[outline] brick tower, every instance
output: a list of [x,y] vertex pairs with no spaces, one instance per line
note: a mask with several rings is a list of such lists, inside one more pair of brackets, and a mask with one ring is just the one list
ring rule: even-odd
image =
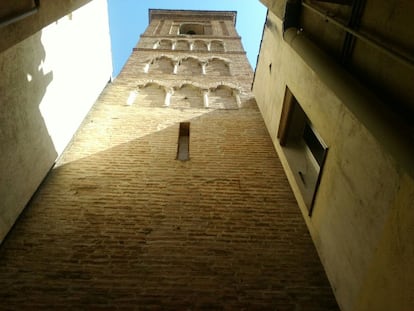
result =
[[235,28],[236,12],[150,10],[150,23],[120,75],[105,89],[69,146],[0,251],[0,303],[23,310],[33,300],[37,307],[83,309],[115,308],[153,310],[336,310],[336,303],[307,230],[250,89],[253,74]]
[[[206,11],[187,11],[149,10],[150,24],[143,35],[119,78],[122,82],[123,93],[128,94],[126,105],[150,108],[162,108],[171,116],[178,112],[180,126],[177,151],[177,160],[189,160],[192,156],[188,151],[197,152],[197,144],[189,146],[192,130],[190,118],[203,115],[210,112],[223,110],[230,111],[251,107],[253,102],[250,90],[252,78],[252,71],[247,59],[239,37],[235,29],[236,12]],[[193,131],[198,131],[196,126]]]
[[[126,91],[131,90],[127,105],[137,104],[143,106],[160,107],[174,109],[201,109],[205,112],[218,109],[233,110],[249,106],[252,71],[244,52],[240,38],[235,30],[236,12],[226,12],[149,10],[150,24],[141,38],[120,78],[125,81]],[[154,97],[158,97],[155,104]]]

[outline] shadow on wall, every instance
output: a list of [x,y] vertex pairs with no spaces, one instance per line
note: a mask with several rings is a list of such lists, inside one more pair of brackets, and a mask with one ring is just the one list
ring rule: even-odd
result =
[[[104,305],[109,308],[152,305],[160,309],[255,309],[283,308],[287,305],[299,310],[337,310],[331,291],[292,193],[257,108],[225,111],[140,108],[139,105],[106,110],[101,105],[86,119],[82,131],[49,176],[0,250],[0,307],[11,306],[15,309],[25,309],[27,302],[42,308],[94,309]],[[176,160],[179,122],[190,122],[190,161],[183,162]],[[27,289],[23,300],[20,292]]]
[[[3,27],[0,27],[0,52],[6,51],[9,48],[14,46],[33,35],[34,35],[44,27],[84,5],[92,1],[90,0],[75,0],[67,1],[45,0],[41,0],[40,10],[33,11],[36,5],[35,0],[0,0],[0,25],[3,21]],[[25,17],[16,21],[8,24],[9,19],[18,16]],[[37,14],[31,14],[30,12],[35,13]]]
[[53,81],[53,71],[44,72],[43,64],[46,57],[46,53],[41,41],[41,31],[8,49],[0,54],[0,69],[2,76],[0,83],[0,173],[0,240],[1,242],[55,161],[57,154],[43,118],[40,111],[39,106],[47,90],[48,86]]

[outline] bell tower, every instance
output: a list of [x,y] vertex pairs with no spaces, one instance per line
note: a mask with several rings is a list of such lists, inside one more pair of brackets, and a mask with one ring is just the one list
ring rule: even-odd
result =
[[314,247],[254,98],[250,90],[253,74],[235,28],[236,12],[149,10],[150,22],[119,76],[106,87],[54,169],[32,201],[26,221],[16,227],[16,233],[0,251],[0,303],[16,310],[29,309],[24,303],[34,301],[37,307],[61,309],[137,308],[161,310],[337,310],[334,298]]
[[207,109],[240,109],[251,104],[250,86],[252,79],[252,70],[247,60],[240,38],[235,30],[236,12],[228,11],[201,11],[149,10],[150,24],[141,38],[119,78],[128,80],[128,87],[134,89],[129,98],[128,104],[147,105],[141,99],[148,98],[146,94],[155,88],[162,91],[158,92],[163,98],[149,105],[173,109],[184,109],[188,108]]

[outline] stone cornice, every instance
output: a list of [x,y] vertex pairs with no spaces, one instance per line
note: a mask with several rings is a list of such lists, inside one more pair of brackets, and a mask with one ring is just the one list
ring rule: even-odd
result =
[[241,40],[241,36],[223,36],[203,35],[151,35],[141,34],[140,37],[143,38],[149,38],[170,39],[209,39],[228,40]]
[[149,20],[150,24],[153,19],[170,19],[177,20],[177,19],[186,21],[187,20],[195,20],[193,19],[201,20],[205,19],[212,20],[231,20],[235,26],[236,22],[237,12],[235,11],[212,11],[190,10],[169,10],[149,9]]
[[186,85],[191,85],[200,89],[201,90],[213,90],[221,86],[226,86],[230,88],[238,91],[242,94],[242,88],[240,84],[229,81],[224,80],[220,81],[209,82],[201,81],[197,81],[185,79],[175,79],[173,80],[161,79],[142,78],[135,81],[135,84],[138,89],[144,87],[149,84],[156,84],[167,89],[179,89]]
[[244,51],[196,51],[180,50],[162,49],[142,48],[133,48],[133,52],[140,51],[148,51],[158,53],[158,52],[179,53],[187,53],[190,57],[192,53],[196,54],[200,53],[203,54],[224,54],[222,55],[229,54],[246,54],[246,52]]

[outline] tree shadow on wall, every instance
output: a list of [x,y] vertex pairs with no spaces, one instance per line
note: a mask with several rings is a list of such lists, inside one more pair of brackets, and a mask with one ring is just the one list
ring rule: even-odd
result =
[[45,49],[41,41],[41,31],[16,45],[11,47],[0,54],[0,70],[2,74],[0,81],[0,160],[0,240],[2,240],[53,164],[57,155],[53,142],[49,134],[40,110],[40,105],[49,85],[53,79],[53,71],[45,72],[43,66],[46,56]]

